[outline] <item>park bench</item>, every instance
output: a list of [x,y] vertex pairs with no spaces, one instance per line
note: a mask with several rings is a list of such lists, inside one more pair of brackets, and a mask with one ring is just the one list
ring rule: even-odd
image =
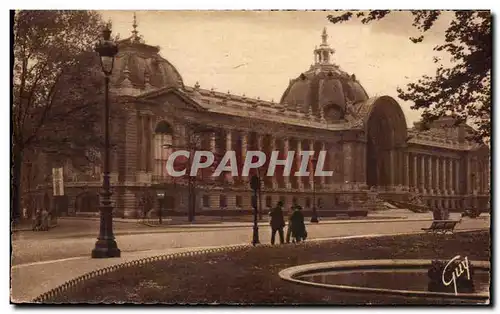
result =
[[456,226],[461,220],[434,220],[429,228],[423,228],[421,229],[429,233],[444,234],[449,233],[453,233],[454,229]]

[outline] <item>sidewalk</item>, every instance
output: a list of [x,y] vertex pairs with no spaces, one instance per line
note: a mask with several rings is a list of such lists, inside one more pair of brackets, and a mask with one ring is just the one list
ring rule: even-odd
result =
[[[115,236],[148,234],[206,232],[212,230],[231,230],[253,228],[253,222],[223,221],[223,222],[206,219],[211,217],[204,217],[204,221],[198,219],[191,223],[187,221],[187,217],[178,217],[174,220],[163,219],[163,225],[143,224],[142,220],[114,218],[113,227]],[[88,237],[97,238],[99,227],[99,218],[77,217],[64,217],[58,219],[58,226],[46,232],[33,232],[31,230],[13,233],[13,241],[35,239],[46,239],[81,238]],[[386,223],[417,222],[432,222],[432,213],[410,213],[399,210],[398,211],[384,211],[379,213],[375,213],[368,217],[364,217],[345,219],[336,219],[320,218],[320,223],[311,223],[306,216],[306,226],[324,226],[328,225],[335,226],[359,224],[371,224],[373,225]],[[269,222],[265,220],[257,222],[260,229],[269,227]],[[458,220],[461,218],[459,213],[452,213],[449,219]],[[484,214],[475,219],[482,220],[489,220],[489,215]],[[392,217],[387,216],[389,213]]]

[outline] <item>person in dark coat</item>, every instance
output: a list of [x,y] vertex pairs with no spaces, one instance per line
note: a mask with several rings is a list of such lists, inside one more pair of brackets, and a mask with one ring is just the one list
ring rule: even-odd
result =
[[283,216],[283,202],[279,200],[276,207],[270,212],[271,222],[270,220],[271,230],[271,244],[274,245],[275,241],[276,232],[280,233],[279,234],[280,240],[280,244],[284,244],[284,233],[283,229],[285,226],[285,222]]
[[294,238],[295,242],[300,242],[306,239],[307,237],[307,232],[305,227],[304,218],[304,217],[301,211],[302,207],[299,205],[295,203],[293,206],[293,212],[290,218],[291,225],[291,229],[292,237]]
[[32,230],[34,231],[38,231],[41,229],[42,221],[42,213],[40,209],[37,209],[34,215],[33,214]]
[[291,207],[288,211],[287,216],[288,216],[287,221],[288,219],[288,224],[286,236],[286,243],[290,243],[291,236],[292,230],[292,225],[291,218],[293,213],[293,209]]

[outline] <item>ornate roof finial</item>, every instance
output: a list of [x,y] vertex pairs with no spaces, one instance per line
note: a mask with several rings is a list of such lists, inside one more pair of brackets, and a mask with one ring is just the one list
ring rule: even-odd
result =
[[330,54],[331,55],[336,51],[330,47],[327,40],[328,38],[326,27],[324,27],[322,33],[321,38],[322,36],[322,42],[319,48],[316,47],[314,50],[314,57],[315,65],[321,65],[323,64],[332,65],[330,58]]
[[136,14],[134,11],[133,16],[133,29],[132,34],[133,32],[134,36],[137,36],[138,33],[137,28],[138,25],[137,24]]
[[200,87],[200,85],[198,81],[197,80],[194,86],[195,89],[199,89]]
[[133,25],[132,23],[133,28],[132,32],[131,41],[137,43],[141,43],[143,42],[142,38],[137,34],[139,33],[137,29],[138,24],[137,23],[136,13],[134,11],[133,18]]

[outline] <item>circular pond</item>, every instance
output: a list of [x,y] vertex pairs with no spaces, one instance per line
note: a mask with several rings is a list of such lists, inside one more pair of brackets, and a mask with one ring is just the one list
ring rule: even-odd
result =
[[[345,261],[309,264],[288,268],[280,272],[280,277],[285,280],[300,284],[357,293],[368,293],[387,294],[397,296],[420,297],[431,298],[436,297],[450,299],[467,300],[479,302],[486,302],[489,298],[490,276],[490,266],[488,261],[471,261],[474,271],[473,279],[475,289],[474,293],[432,292],[428,290],[429,279],[427,273],[432,260],[360,260],[358,261]],[[465,272],[462,276],[466,276]]]

